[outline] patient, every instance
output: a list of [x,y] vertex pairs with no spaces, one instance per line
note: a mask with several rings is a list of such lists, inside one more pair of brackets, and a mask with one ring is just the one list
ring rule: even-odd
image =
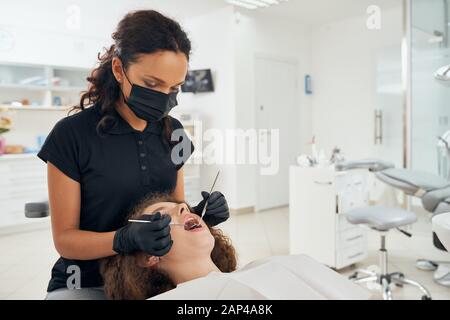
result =
[[[236,271],[236,254],[229,238],[216,228],[209,228],[199,217],[191,212],[188,204],[175,202],[169,196],[157,195],[145,200],[137,206],[129,218],[138,219],[143,215],[158,212],[171,215],[173,222],[181,225],[170,225],[173,244],[171,250],[163,257],[154,257],[144,253],[137,253],[133,255],[119,255],[103,259],[100,265],[106,296],[110,299],[169,299],[176,300],[219,299],[223,300],[238,299],[364,299],[370,297],[367,292],[330,269],[304,255],[271,257],[253,262]],[[191,226],[200,225],[191,229],[185,230],[185,226]]]
[[[164,257],[154,257],[144,253],[137,253],[133,255],[118,255],[101,260],[101,273],[104,279],[104,288],[108,299],[146,299],[172,289],[181,283],[205,276],[212,272],[231,272],[235,270],[237,265],[235,251],[229,238],[224,235],[220,229],[209,228],[198,215],[191,213],[190,207],[184,203],[178,203],[166,195],[154,195],[140,202],[128,219],[138,219],[143,215],[159,212],[171,215],[172,223],[182,224],[181,226],[171,225],[171,235],[173,242],[171,250]],[[195,223],[200,225],[187,232],[183,225],[191,225]]]

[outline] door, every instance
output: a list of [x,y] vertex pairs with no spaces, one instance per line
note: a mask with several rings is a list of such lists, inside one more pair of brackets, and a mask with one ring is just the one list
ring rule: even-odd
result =
[[[271,161],[270,165],[259,163],[257,183],[256,210],[263,210],[288,204],[289,196],[289,166],[294,164],[299,151],[299,117],[297,67],[295,63],[273,59],[257,57],[255,65],[256,120],[257,128],[260,132],[258,148],[268,149]],[[264,169],[268,171],[269,166],[274,172],[270,174],[262,174]],[[278,130],[278,134],[272,130]],[[277,146],[271,143],[275,142]]]

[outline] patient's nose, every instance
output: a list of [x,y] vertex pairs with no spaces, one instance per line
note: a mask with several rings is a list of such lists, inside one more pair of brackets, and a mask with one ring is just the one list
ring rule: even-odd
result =
[[187,205],[183,203],[182,203],[178,205],[178,208],[179,212],[178,210],[179,215],[181,215],[189,213],[189,211]]
[[173,214],[175,219],[180,223],[184,222],[183,221],[182,217],[186,214],[189,213],[189,210],[186,204],[182,203],[180,204],[179,204],[174,208],[175,210],[174,214]]

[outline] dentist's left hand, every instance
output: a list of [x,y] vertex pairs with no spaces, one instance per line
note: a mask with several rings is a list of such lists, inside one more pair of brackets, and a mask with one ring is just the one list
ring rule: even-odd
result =
[[203,219],[208,226],[212,227],[217,225],[227,220],[230,216],[229,209],[227,202],[224,195],[221,192],[215,191],[210,194],[204,190],[201,194],[202,194],[203,199],[197,206],[193,207],[193,212],[200,216],[207,200],[208,204]]
[[169,225],[171,221],[170,215],[163,215],[159,212],[151,215],[144,215],[138,219],[143,220],[151,221],[151,223],[138,223],[132,222],[117,230],[113,242],[113,250],[120,254],[131,254],[137,252],[144,252],[153,256],[162,256],[168,253],[172,246],[173,242],[171,238]]

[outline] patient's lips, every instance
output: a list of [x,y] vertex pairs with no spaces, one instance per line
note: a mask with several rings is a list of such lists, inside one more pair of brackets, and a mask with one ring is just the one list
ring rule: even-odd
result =
[[199,220],[199,218],[194,215],[189,215],[185,218],[184,223],[184,229],[187,231],[200,231],[202,228],[202,226]]

